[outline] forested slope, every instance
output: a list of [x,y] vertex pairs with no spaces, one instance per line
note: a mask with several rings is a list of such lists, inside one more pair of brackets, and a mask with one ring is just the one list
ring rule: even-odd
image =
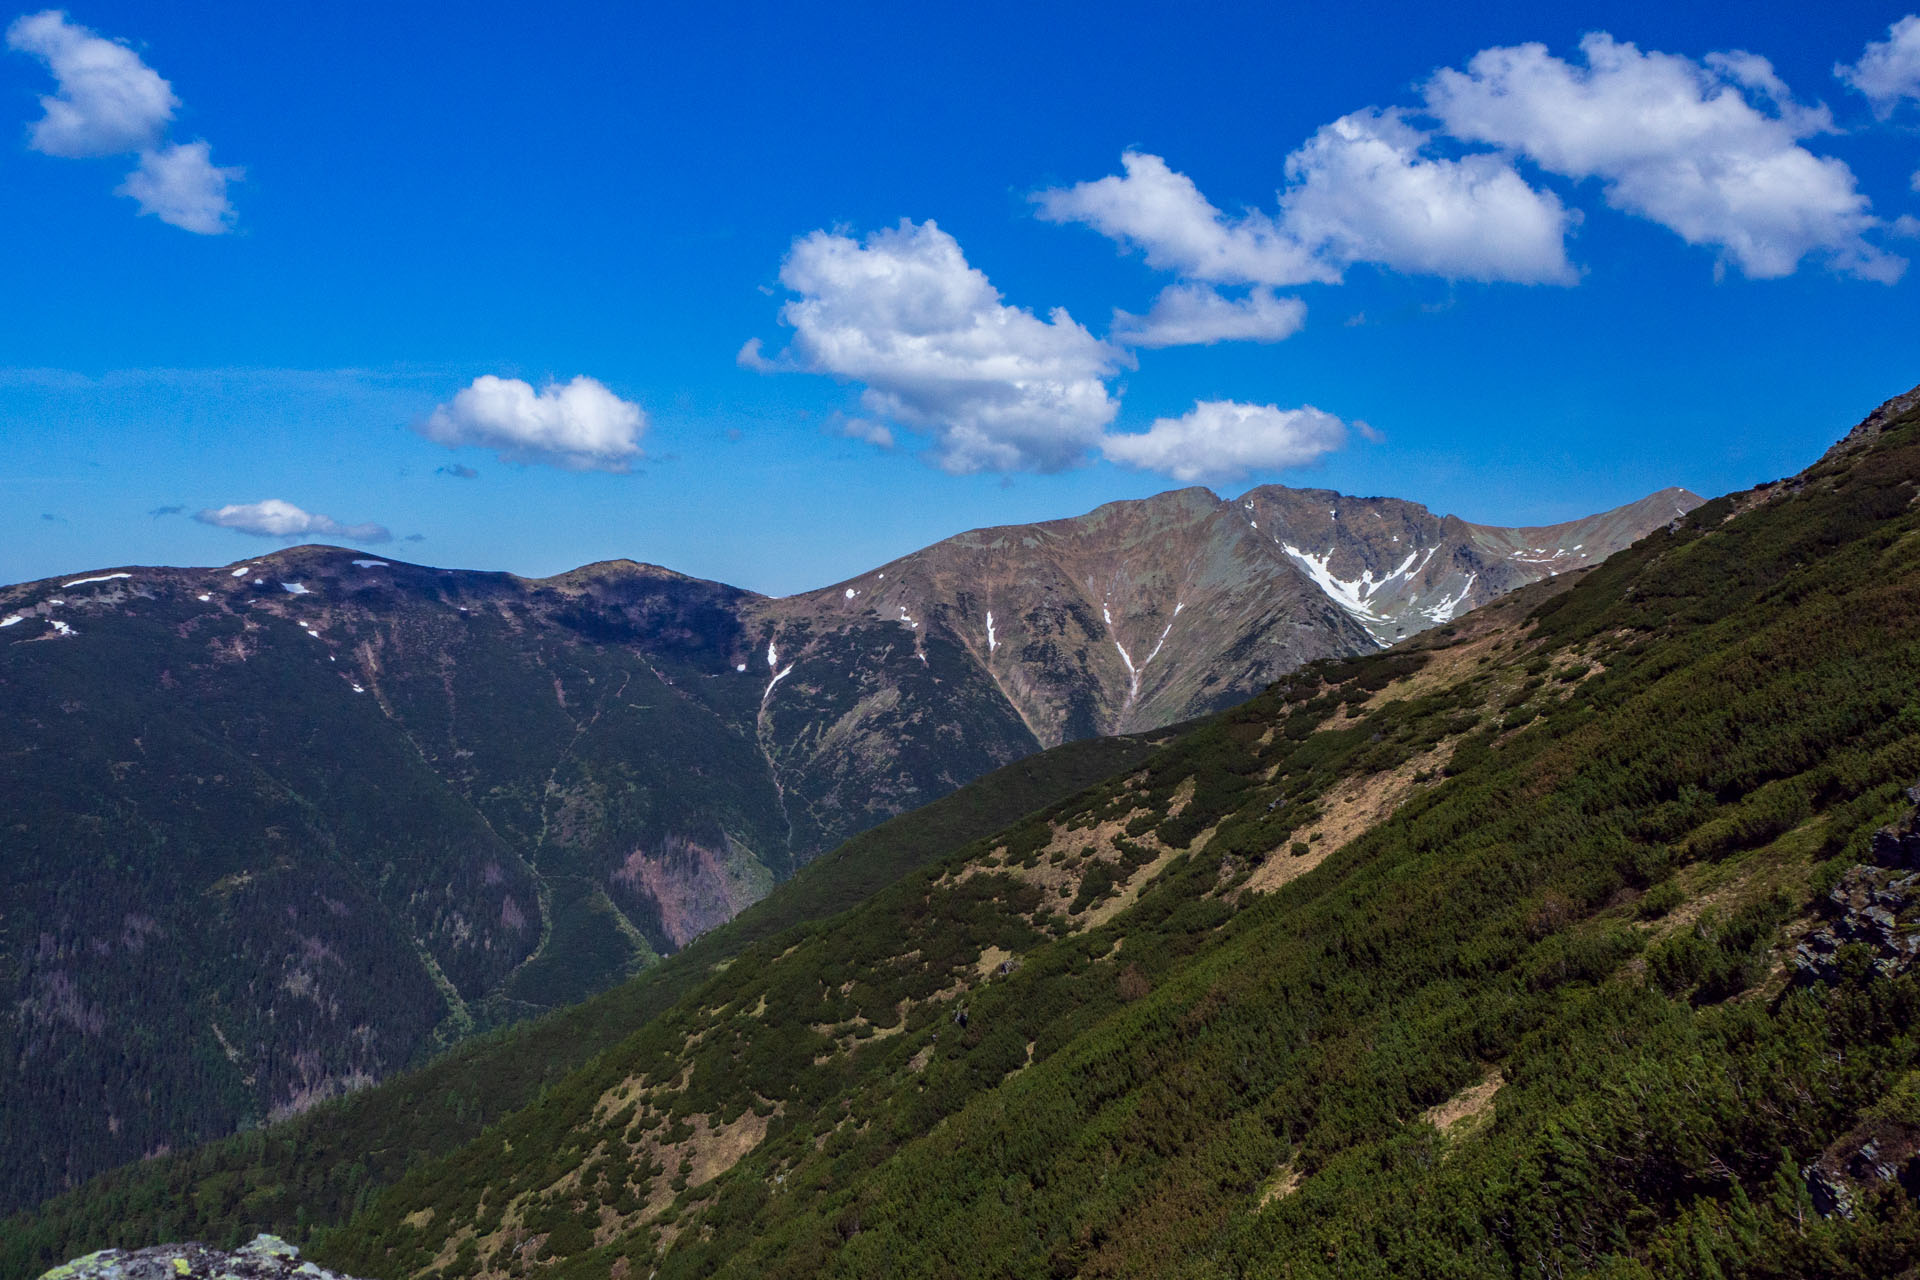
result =
[[1914,841],[1873,834],[1912,809],[1902,790],[1920,774],[1920,416],[1908,410],[1786,485],[1709,504],[1552,596],[1526,592],[1404,651],[1306,670],[1060,811],[1026,820],[822,926],[757,944],[630,1038],[452,1156],[422,1163],[319,1249],[329,1263],[374,1276],[1517,1275],[1890,1275],[1913,1264],[1920,1227],[1907,1187],[1920,1137],[1908,870]]
[[[0,1222],[0,1277],[30,1276],[71,1255],[109,1244],[140,1245],[181,1238],[239,1244],[260,1230],[295,1236],[342,1221],[411,1163],[454,1150],[670,1005],[738,952],[758,941],[832,915],[907,873],[1035,810],[1045,809],[1123,769],[1138,766],[1169,733],[1087,740],[1063,745],[997,770],[947,797],[864,832],[819,859],[747,911],[620,987],[543,1019],[466,1041],[424,1067],[272,1126],[114,1170],[39,1208]],[[32,1158],[34,1151],[9,1150],[9,1160]]]

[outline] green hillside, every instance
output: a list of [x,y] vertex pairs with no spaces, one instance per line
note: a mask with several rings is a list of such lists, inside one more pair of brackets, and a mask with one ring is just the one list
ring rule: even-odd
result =
[[823,856],[757,904],[621,987],[537,1021],[470,1039],[420,1069],[261,1130],[117,1169],[33,1211],[0,1222],[0,1276],[30,1276],[69,1255],[108,1243],[134,1243],[186,1237],[237,1243],[261,1230],[299,1236],[315,1225],[340,1222],[411,1162],[454,1150],[670,1005],[744,947],[846,908],[908,872],[1145,759],[1164,735],[1092,739],[1063,745],[997,770],[952,794],[863,833]]
[[[1874,831],[1911,809],[1902,789],[1920,775],[1920,415],[1908,411],[1878,436],[1769,491],[1711,503],[1545,600],[1524,593],[1406,651],[1310,669],[1054,814],[1033,817],[821,926],[751,947],[672,1008],[456,1154],[423,1162],[318,1248],[327,1263],[370,1276],[1014,1275],[1890,1275],[1911,1265],[1920,1241],[1909,1160],[1920,1147],[1920,985],[1909,971],[1907,879],[1871,866]],[[1798,943],[1831,958],[1801,972],[1787,961]]]

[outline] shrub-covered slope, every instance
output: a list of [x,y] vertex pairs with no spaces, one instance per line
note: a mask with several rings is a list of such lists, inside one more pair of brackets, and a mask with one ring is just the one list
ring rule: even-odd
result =
[[1890,1275],[1914,1263],[1920,1226],[1908,1189],[1920,1167],[1920,989],[1912,972],[1907,870],[1914,841],[1872,836],[1912,807],[1902,792],[1920,773],[1920,414],[1909,408],[1788,484],[1711,503],[1556,592],[1533,588],[1392,654],[1309,668],[1067,806],[1023,821],[833,920],[752,945],[659,1016],[456,1153],[420,1163],[317,1250],[328,1263],[373,1276],[1521,1275]]
[[[340,1222],[410,1163],[454,1150],[662,1010],[747,946],[847,908],[910,871],[1148,758],[1154,737],[1098,738],[1064,745],[995,771],[942,799],[859,835],[818,860],[760,902],[621,987],[540,1020],[466,1041],[431,1064],[259,1131],[144,1161],[107,1174],[33,1211],[0,1223],[0,1276],[29,1276],[69,1256],[106,1244],[137,1246],[174,1238],[241,1242],[257,1232],[303,1233],[314,1226]],[[10,1148],[8,1159],[31,1159],[34,1148]]]

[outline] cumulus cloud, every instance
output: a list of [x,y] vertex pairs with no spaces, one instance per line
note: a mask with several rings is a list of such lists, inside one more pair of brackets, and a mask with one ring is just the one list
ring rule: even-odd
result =
[[29,128],[29,146],[46,154],[64,157],[98,157],[141,151],[158,143],[179,104],[168,82],[147,66],[131,48],[71,22],[64,12],[50,10],[17,18],[7,29],[8,48],[41,58],[56,81],[56,92],[39,99],[44,115]]
[[414,427],[422,436],[451,448],[470,446],[494,449],[502,461],[519,465],[546,464],[570,470],[629,471],[632,462],[642,456],[640,441],[648,422],[640,405],[621,399],[595,379],[581,375],[564,384],[551,383],[537,391],[526,381],[482,375]]
[[1888,117],[1903,99],[1920,101],[1920,15],[1909,15],[1890,25],[1887,40],[1867,43],[1859,60],[1852,65],[1840,64],[1834,67],[1834,74],[1867,97],[1875,112],[1882,118]]
[[1034,198],[1041,219],[1061,223],[1081,223],[1143,252],[1148,265],[1207,283],[1285,285],[1338,280],[1338,270],[1313,255],[1270,216],[1256,210],[1229,218],[1203,196],[1191,178],[1170,168],[1160,156],[1129,151],[1122,155],[1123,174],[1038,193]]
[[1401,112],[1369,110],[1348,115],[1325,127],[1289,158],[1277,216],[1251,210],[1231,219],[1205,199],[1191,179],[1156,156],[1131,152],[1122,156],[1123,173],[1035,196],[1043,220],[1083,223],[1143,252],[1148,264],[1200,282],[1278,286],[1338,282],[1347,266],[1365,261],[1408,273],[1460,279],[1566,283],[1574,277],[1562,244],[1572,218],[1552,194],[1533,190],[1505,158],[1490,153],[1451,160],[1426,153],[1432,136],[1409,125]]
[[173,226],[199,234],[212,235],[224,233],[232,227],[236,215],[227,197],[227,184],[242,177],[243,171],[236,167],[218,167],[211,163],[209,143],[200,141],[144,152],[139,165],[115,192],[136,199],[142,215],[152,215]]
[[1433,135],[1408,124],[1402,111],[1365,110],[1345,116],[1320,130],[1285,162],[1289,187],[1280,194],[1285,231],[1321,259],[1336,264],[1375,263],[1404,273],[1465,280],[1568,284],[1576,278],[1563,247],[1573,217],[1553,194],[1533,189],[1504,157],[1483,153],[1452,159],[1426,155]]
[[165,137],[179,102],[170,85],[126,45],[71,22],[65,13],[51,10],[19,18],[7,28],[8,47],[38,57],[53,75],[57,92],[39,99],[44,115],[29,128],[29,146],[48,155],[77,158],[137,154],[140,162],[115,192],[136,200],[142,213],[196,234],[215,235],[230,230],[236,216],[227,196],[227,185],[243,176],[242,168],[214,166],[208,142],[171,143]]
[[1483,49],[1462,70],[1442,69],[1426,86],[1426,105],[1450,135],[1523,155],[1548,171],[1574,179],[1598,178],[1610,205],[1664,225],[1692,244],[1714,247],[1751,278],[1791,275],[1805,256],[1819,253],[1842,271],[1884,282],[1897,278],[1905,264],[1862,239],[1876,223],[1846,164],[1808,152],[1799,140],[1832,129],[1825,109],[1798,107],[1765,58],[1741,53],[1711,55],[1702,62],[1640,49],[1595,32],[1581,41],[1582,66],[1562,61],[1539,44]]
[[800,369],[862,384],[861,403],[869,416],[933,436],[932,461],[949,472],[1059,470],[1078,464],[1117,411],[1105,381],[1127,360],[1124,352],[1089,333],[1060,308],[1043,320],[1025,309],[1007,305],[982,272],[968,264],[957,242],[933,222],[903,222],[860,239],[820,230],[796,240],[781,270],[781,283],[796,295],[780,313],[794,333],[787,350],[771,362],[750,342],[738,359],[748,367]]
[[1211,479],[1237,479],[1252,471],[1278,470],[1303,465],[1343,445],[1346,427],[1339,418],[1310,406],[1287,410],[1274,406],[1225,401],[1201,401],[1183,417],[1157,419],[1145,433],[1109,435],[1101,443],[1101,450],[1109,460],[1134,468],[1159,472],[1189,484]]
[[1222,341],[1276,342],[1298,331],[1305,323],[1306,305],[1297,298],[1279,298],[1271,288],[1254,288],[1243,298],[1231,299],[1205,284],[1177,284],[1162,290],[1145,317],[1116,310],[1111,339],[1129,346],[1155,348],[1182,345],[1209,345]]
[[202,510],[193,517],[199,522],[256,536],[292,540],[316,536],[335,537],[358,543],[380,543],[392,540],[393,534],[385,527],[375,523],[345,524],[329,516],[311,513],[279,498]]

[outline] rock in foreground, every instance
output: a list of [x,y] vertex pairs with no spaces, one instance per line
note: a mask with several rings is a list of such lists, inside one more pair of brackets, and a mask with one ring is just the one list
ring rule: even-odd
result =
[[137,1250],[105,1249],[74,1260],[46,1272],[40,1280],[293,1280],[350,1280],[301,1259],[297,1248],[276,1236],[263,1234],[237,1250],[214,1249],[196,1243],[170,1244]]

